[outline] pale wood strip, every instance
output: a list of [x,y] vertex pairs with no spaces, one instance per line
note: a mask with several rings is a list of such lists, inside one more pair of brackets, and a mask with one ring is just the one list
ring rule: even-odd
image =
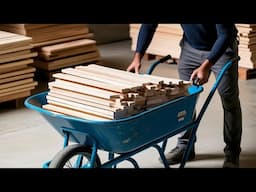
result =
[[6,68],[21,66],[24,65],[22,66],[33,63],[33,59],[26,59],[24,60],[18,61],[2,64],[0,64],[0,69],[1,73],[3,69],[4,70]]
[[33,82],[33,79],[31,78],[27,79],[26,79],[13,82],[9,83],[1,84],[0,86],[0,90],[3,89],[16,86],[29,83]]
[[48,91],[48,98],[57,98],[62,99],[64,100],[73,102],[89,106],[102,109],[114,112],[118,110],[119,110],[119,108],[103,105],[99,104],[95,102],[91,102],[79,99],[74,98],[72,97],[66,96],[59,94],[54,93],[50,91],[49,93]]
[[31,92],[29,91],[23,91],[25,92],[21,92],[17,94],[17,93],[9,95],[3,96],[5,97],[0,97],[0,103],[3,102],[9,101],[21,98],[25,98],[31,95]]
[[17,94],[21,92],[33,90],[35,87],[36,86],[30,86],[30,87],[19,89],[15,89],[17,90],[10,91],[0,94],[0,97],[4,97],[10,95]]
[[113,106],[114,104],[115,103],[111,100],[102,98],[96,96],[92,96],[84,94],[77,92],[67,90],[59,88],[53,87],[51,87],[50,92],[55,94],[67,96],[73,98],[82,100],[86,101],[103,105],[108,106]]
[[106,90],[112,91],[118,93],[125,92],[129,92],[129,89],[122,88],[121,86],[116,86],[108,84],[102,82],[98,82],[90,79],[82,78],[78,76],[71,75],[62,73],[56,73],[52,75],[54,76],[52,77],[68,81],[77,83],[82,84],[93,87]]
[[111,120],[106,118],[96,116],[94,115],[87,114],[79,111],[76,111],[72,109],[67,108],[54,105],[50,104],[45,104],[47,105],[43,105],[42,107],[47,110],[54,112],[57,112],[58,114],[62,114],[71,116],[85,119],[90,120]]
[[29,87],[33,87],[37,85],[39,83],[36,82],[32,82],[34,83],[23,84],[25,85],[19,85],[14,87],[10,87],[5,89],[0,90],[0,94],[6,93],[9,92],[16,90],[25,88]]
[[46,41],[38,43],[33,43],[33,46],[36,47],[40,47],[48,45],[56,44],[58,43],[70,41],[75,40],[86,38],[90,39],[93,38],[94,34],[93,36],[93,33],[86,33],[88,34],[76,35],[70,37],[62,38],[61,38],[53,40]]
[[15,52],[14,52],[3,54],[0,55],[0,59],[7,59],[11,57],[14,57],[23,55],[31,53],[31,50],[29,49],[27,50],[23,50]]
[[50,104],[61,106],[66,108],[73,109],[77,111],[83,112],[92,115],[96,115],[102,117],[104,117],[110,119],[114,119],[114,112],[101,110],[99,108],[98,110],[95,108],[79,104],[73,102],[67,101],[60,99],[53,98],[49,99],[47,95],[47,102]]
[[99,89],[98,89],[83,85],[81,85],[74,83],[69,82],[57,79],[56,81],[52,82],[49,83],[49,87],[55,87],[65,89],[76,92],[83,93],[89,95],[90,95],[107,99],[109,99],[116,95],[118,95],[114,92],[107,91]]
[[2,79],[18,75],[29,73],[35,72],[36,68],[34,67],[27,67],[27,68],[20,70],[19,70],[12,72],[0,74],[0,79]]
[[8,49],[0,50],[0,54],[3,54],[10,53],[23,50],[31,49],[34,47],[31,45],[24,45],[26,46],[22,46]]
[[[98,81],[100,81],[107,82],[114,85],[119,85],[125,87],[131,88],[134,87],[138,87],[140,84],[140,82],[136,82],[122,78],[116,78],[113,76],[107,73],[104,74],[100,73],[93,72],[86,69],[86,66],[78,66],[74,68],[78,70],[85,75],[89,76],[87,77]],[[64,69],[63,72],[65,72]]]
[[34,77],[34,73],[30,73],[26,74],[20,75],[15,76],[2,79],[0,79],[0,84],[10,82],[19,80],[23,79],[32,78]]
[[80,39],[82,40],[77,40],[63,43],[55,44],[57,45],[46,46],[41,48],[41,51],[46,53],[47,54],[53,54],[57,52],[60,52],[75,48],[82,47],[84,47],[92,45],[96,45],[96,41],[91,39]]
[[37,52],[35,52],[31,53],[22,55],[15,56],[6,58],[0,58],[0,63],[5,63],[18,60],[25,59],[33,57],[36,57],[37,56]]

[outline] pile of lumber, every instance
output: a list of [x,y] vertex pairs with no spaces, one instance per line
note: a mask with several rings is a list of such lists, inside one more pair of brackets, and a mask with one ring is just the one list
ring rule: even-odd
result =
[[37,52],[32,52],[31,38],[21,35],[19,35],[4,31],[0,31],[0,103],[21,98],[24,98],[31,95],[31,90],[33,90],[38,83],[32,79],[34,78],[35,67],[31,66],[34,60],[33,58],[37,56]]
[[39,53],[35,60],[34,65],[38,70],[37,71],[36,76],[41,79],[45,79],[49,80],[52,79],[52,74],[53,74],[59,71],[63,68],[77,65],[90,63],[92,62],[97,63],[100,59],[100,55],[98,50],[96,46],[96,41],[92,39],[93,35],[89,30],[88,24],[1,24],[0,29],[13,32],[31,37],[34,49],[36,51]]
[[102,66],[95,64],[90,64],[86,66],[78,66],[71,68],[62,69],[61,72],[53,75],[55,80],[49,83],[49,91],[46,97],[47,99],[47,104],[41,107],[53,112],[92,120],[109,120],[125,118],[169,101],[179,97],[188,95],[187,89],[191,82],[186,82],[176,79],[144,74],[137,74],[117,69]]
[[240,58],[239,65],[239,78],[242,79],[249,79],[250,75],[254,73],[254,78],[256,75],[255,76],[256,68],[256,24],[236,24],[236,26],[238,30],[239,40],[240,40],[238,48],[239,48],[239,54]]
[[[149,54],[159,56],[165,56],[169,54],[174,58],[178,59],[180,54],[180,50],[179,43],[182,37],[183,32],[182,31],[181,26],[178,24],[159,24],[157,28],[153,38],[145,54]],[[139,31],[141,24],[130,24],[130,30],[129,32],[132,42],[131,48],[134,52],[136,49],[137,39]]]

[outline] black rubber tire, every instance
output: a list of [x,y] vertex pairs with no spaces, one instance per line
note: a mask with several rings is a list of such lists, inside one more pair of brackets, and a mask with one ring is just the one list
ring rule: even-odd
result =
[[[49,168],[73,168],[71,163],[70,166],[71,167],[65,167],[67,162],[71,161],[72,158],[76,156],[81,155],[87,159],[87,164],[91,158],[92,150],[91,148],[84,145],[78,144],[74,144],[66,147],[62,150],[57,153],[52,160],[49,165]],[[100,159],[96,153],[96,159],[93,168],[97,168],[101,166],[101,162]],[[79,169],[85,165],[83,164],[78,167]]]

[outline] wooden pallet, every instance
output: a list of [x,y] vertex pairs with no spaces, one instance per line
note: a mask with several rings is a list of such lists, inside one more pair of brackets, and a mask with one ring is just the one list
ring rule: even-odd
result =
[[253,79],[251,78],[256,78],[256,69],[250,69],[242,67],[239,67],[238,71],[239,73],[239,79],[244,80]]

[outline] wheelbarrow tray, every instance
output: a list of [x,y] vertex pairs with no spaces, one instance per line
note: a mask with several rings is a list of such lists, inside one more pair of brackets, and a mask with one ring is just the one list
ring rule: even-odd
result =
[[188,89],[189,95],[181,97],[147,110],[138,114],[125,118],[117,120],[90,120],[64,115],[54,113],[42,108],[42,105],[47,104],[46,96],[48,92],[44,92],[28,97],[25,102],[25,106],[31,109],[38,111],[55,129],[58,133],[64,136],[64,131],[67,131],[71,133],[70,140],[79,143],[91,146],[92,144],[92,138],[97,144],[97,148],[110,152],[117,153],[127,153],[158,139],[172,133],[178,134],[176,133],[183,131],[183,127],[184,127],[193,121],[193,114],[199,94],[204,89],[200,86],[191,85]]

